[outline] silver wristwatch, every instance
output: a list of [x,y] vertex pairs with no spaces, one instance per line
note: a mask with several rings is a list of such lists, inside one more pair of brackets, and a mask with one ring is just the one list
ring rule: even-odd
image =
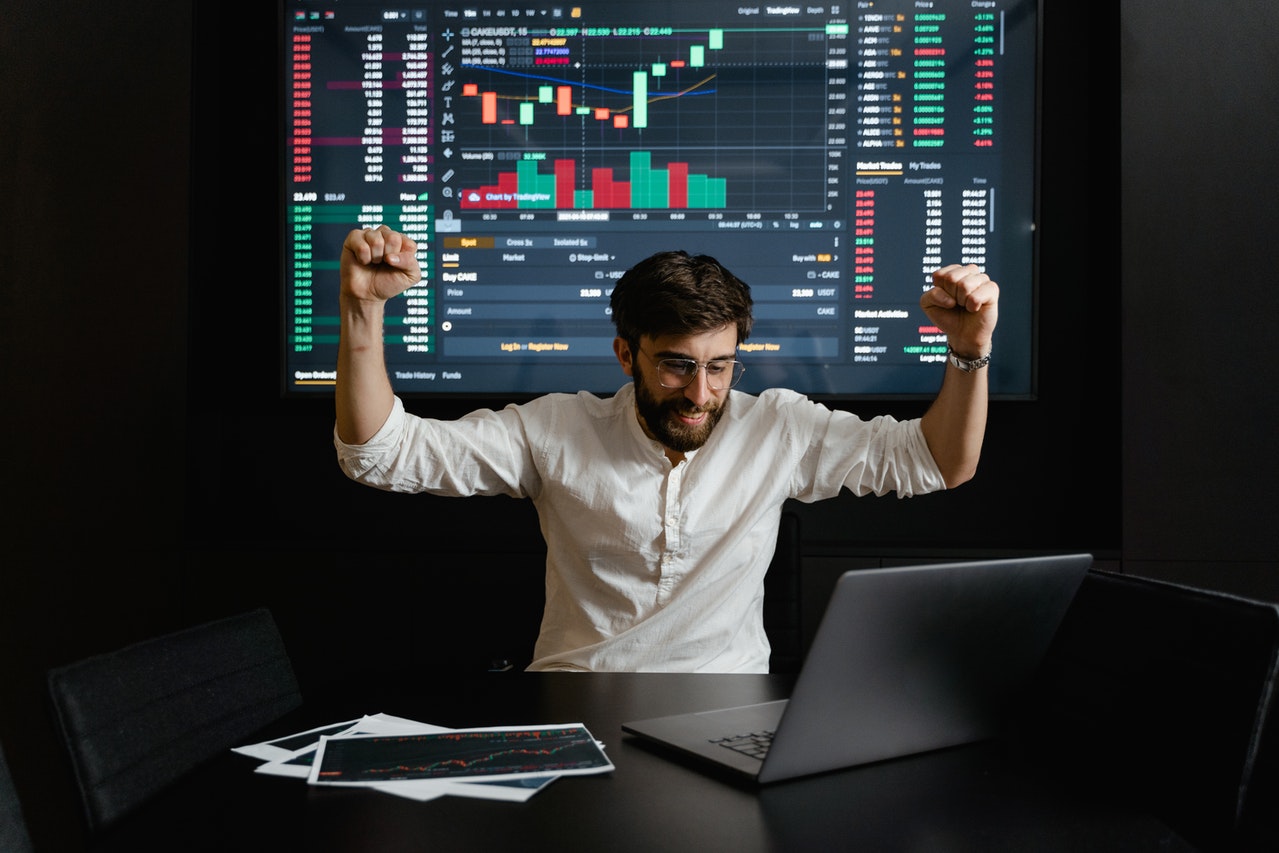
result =
[[958,356],[948,343],[947,350],[949,363],[964,372],[970,372],[987,367],[991,359],[991,355],[989,352],[984,356],[974,359],[964,359]]

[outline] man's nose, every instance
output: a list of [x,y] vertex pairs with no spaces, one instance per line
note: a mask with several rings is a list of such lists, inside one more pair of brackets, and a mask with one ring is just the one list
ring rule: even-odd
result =
[[699,368],[691,383],[685,389],[685,397],[699,407],[707,404],[714,396],[709,384],[708,372],[703,368]]

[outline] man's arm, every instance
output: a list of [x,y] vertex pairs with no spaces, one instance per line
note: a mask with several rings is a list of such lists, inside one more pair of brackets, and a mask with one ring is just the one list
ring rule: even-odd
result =
[[335,394],[337,435],[342,441],[351,444],[364,444],[385,424],[393,406],[393,392],[386,370],[383,343],[384,303],[418,282],[421,277],[415,241],[385,226],[375,229],[356,229],[349,233],[342,246],[339,297],[340,331]]
[[[975,474],[981,451],[987,416],[988,390],[987,367],[981,366],[966,372],[948,360],[941,389],[922,420],[922,429],[929,448],[948,487],[952,488],[969,480]],[[998,285],[974,265],[950,265],[933,272],[933,286],[921,298],[920,305],[929,318],[947,337],[951,351],[961,360],[969,361],[990,355],[992,337],[996,325],[999,290]]]

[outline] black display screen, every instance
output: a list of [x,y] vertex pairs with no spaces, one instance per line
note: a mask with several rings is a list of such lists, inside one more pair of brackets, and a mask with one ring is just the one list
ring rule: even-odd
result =
[[553,391],[612,392],[626,381],[613,354],[608,302],[613,284],[631,264],[654,252],[673,248],[713,255],[751,286],[757,322],[737,356],[748,366],[740,390],[785,386],[818,398],[929,397],[939,386],[946,342],[917,306],[934,268],[949,262],[976,263],[1001,285],[1000,317],[990,371],[992,397],[1023,400],[1035,397],[1038,0],[922,0],[770,5],[727,0],[558,3],[431,2],[405,5],[369,0],[287,0],[281,4],[282,385],[285,396],[331,394],[336,372],[338,249],[349,229],[386,224],[416,238],[424,280],[386,305],[386,358],[392,385],[404,397],[455,396],[518,397]]

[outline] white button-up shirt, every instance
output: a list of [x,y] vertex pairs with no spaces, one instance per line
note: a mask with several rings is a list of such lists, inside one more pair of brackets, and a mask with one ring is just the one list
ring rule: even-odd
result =
[[899,421],[887,416],[867,420],[826,407],[788,390],[773,389],[756,396],[732,390],[727,410],[706,444],[673,467],[660,444],[646,436],[637,419],[633,385],[606,399],[588,393],[552,394],[496,411],[481,410],[448,422],[407,414],[399,397],[388,420],[368,443],[353,447],[334,437],[341,469],[356,481],[386,490],[456,496],[501,494],[534,500],[547,546],[546,603],[531,670],[767,672],[770,648],[763,626],[763,579],[774,552],[782,504],[789,498],[810,502],[835,496],[845,487],[858,495],[895,493],[901,498],[943,489],[945,484],[927,448],[918,420]]

